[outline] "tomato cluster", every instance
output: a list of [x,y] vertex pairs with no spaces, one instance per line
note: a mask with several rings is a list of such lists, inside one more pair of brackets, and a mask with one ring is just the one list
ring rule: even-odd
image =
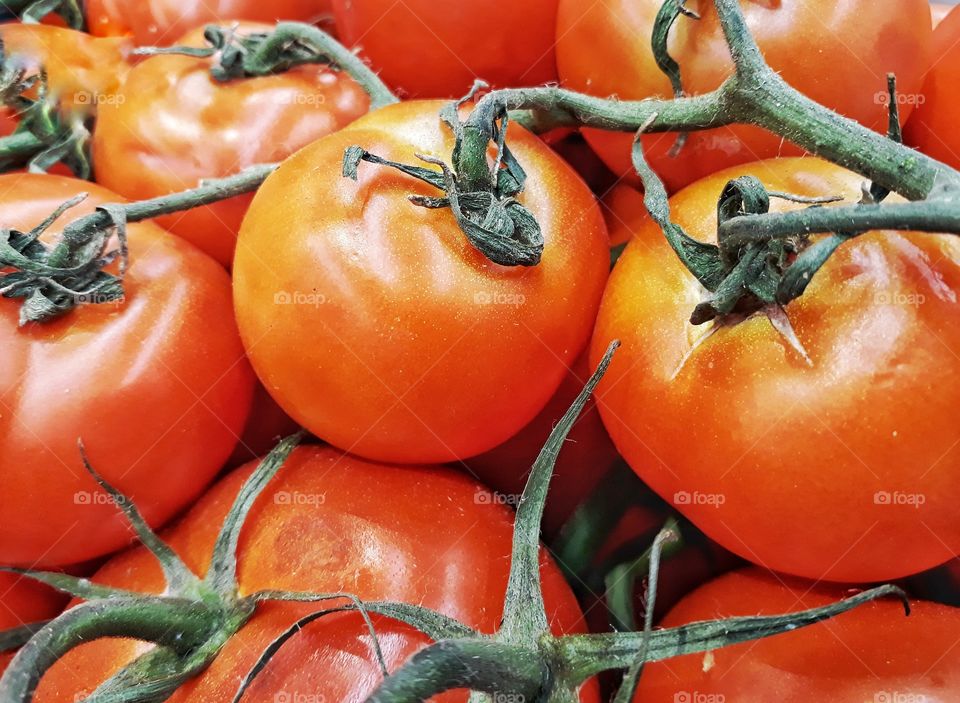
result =
[[[610,111],[717,91],[735,73],[719,0],[65,0],[40,22],[1,23],[4,90],[0,91],[0,669],[47,619],[84,610],[25,572],[75,595],[92,583],[154,603],[176,590],[153,557],[149,528],[195,573],[212,572],[234,505],[259,477],[261,461],[281,437],[303,428],[308,437],[246,510],[236,546],[236,592],[351,594],[369,603],[394,601],[431,610],[492,637],[507,622],[515,571],[515,510],[536,493],[523,493],[531,466],[613,342],[620,341],[606,374],[567,437],[554,467],[538,567],[545,611],[544,638],[637,626],[648,605],[662,627],[823,607],[879,582],[904,582],[915,599],[909,620],[888,599],[793,633],[650,663],[639,678],[634,701],[960,700],[960,590],[947,574],[960,555],[960,239],[929,227],[837,233],[846,238],[804,283],[802,295],[772,303],[747,281],[737,302],[710,322],[690,315],[715,294],[667,239],[656,190],[637,170],[640,151],[667,191],[673,226],[729,258],[720,236],[732,183],[761,182],[772,213],[860,205],[880,209],[906,203],[745,115],[732,125],[689,132],[613,130],[563,103],[563,89]],[[959,170],[960,10],[924,0],[740,0],[746,26],[764,59],[796,91],[849,121],[905,143],[900,171],[908,175],[922,154]],[[266,602],[164,700],[229,703],[252,670],[244,701],[365,701],[435,635],[380,612],[334,611],[304,623],[318,603]],[[27,689],[43,703],[91,699],[139,672],[145,657],[192,656],[129,625],[80,631]],[[678,554],[665,554],[656,609],[637,567],[664,522],[686,540]],[[276,164],[257,189],[184,204],[183,192]],[[781,271],[825,240],[798,231],[763,265]],[[665,49],[679,68],[681,93],[654,38],[675,5]],[[481,121],[495,88],[510,91],[486,134]],[[608,700],[611,681],[585,683],[580,701]],[[468,700],[465,691],[444,689],[436,700]]]

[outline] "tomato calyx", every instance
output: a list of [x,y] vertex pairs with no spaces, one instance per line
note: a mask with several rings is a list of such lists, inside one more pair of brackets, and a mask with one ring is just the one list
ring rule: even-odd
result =
[[58,162],[63,162],[79,179],[89,179],[91,172],[88,150],[90,133],[81,115],[68,116],[62,113],[56,101],[51,98],[45,71],[29,72],[16,56],[7,56],[0,41],[0,100],[5,108],[17,117],[18,123],[13,133],[0,139],[0,172],[25,167],[34,172],[43,172]]
[[85,30],[85,20],[81,5],[81,0],[3,0],[4,9],[15,14],[25,23],[32,24],[38,23],[53,12],[61,17],[70,29]]
[[371,97],[371,110],[395,103],[399,100],[374,71],[355,54],[327,33],[310,24],[289,21],[277,23],[273,31],[241,34],[233,27],[210,24],[204,30],[205,47],[178,46],[168,47],[140,47],[133,52],[138,55],[155,55],[172,54],[211,59],[210,74],[217,82],[222,82],[270,75],[287,71],[297,66],[313,64],[327,65],[332,69],[348,73]]
[[485,84],[478,81],[467,96],[446,106],[441,112],[441,121],[454,132],[453,168],[438,158],[416,153],[418,159],[439,169],[412,166],[384,159],[356,145],[345,150],[342,175],[357,181],[359,163],[363,161],[396,169],[444,192],[443,197],[408,196],[413,205],[434,209],[450,208],[461,229],[472,245],[494,263],[505,266],[535,266],[540,262],[544,245],[541,228],[532,213],[516,199],[525,186],[526,174],[506,144],[506,135],[509,119],[506,110],[491,122],[491,138],[497,145],[496,156],[492,165],[488,164],[485,152],[478,156],[463,150],[465,127],[459,116],[459,108],[474,97]]

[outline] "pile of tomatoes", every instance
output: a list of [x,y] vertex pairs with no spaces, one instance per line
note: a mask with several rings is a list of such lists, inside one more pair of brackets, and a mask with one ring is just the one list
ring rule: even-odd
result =
[[[127,226],[128,259],[121,300],[84,300],[52,322],[19,324],[17,300],[0,300],[0,566],[65,572],[141,593],[160,593],[164,579],[116,503],[83,467],[78,439],[96,470],[123,493],[195,573],[204,574],[221,524],[243,481],[280,437],[305,427],[312,439],[296,449],[248,515],[238,551],[240,595],[263,589],[341,593],[428,606],[485,633],[498,628],[508,576],[513,511],[540,447],[615,338],[623,344],[559,457],[543,526],[542,578],[550,625],[557,634],[608,630],[603,565],[637,558],[626,546],[644,542],[671,516],[682,518],[689,544],[664,562],[657,621],[665,626],[727,616],[783,613],[823,605],[871,583],[901,582],[916,599],[909,619],[895,602],[878,602],[797,632],[646,666],[636,701],[960,701],[960,589],[950,577],[960,551],[960,240],[950,235],[877,231],[843,245],[786,313],[788,331],[762,310],[696,326],[688,318],[705,294],[646,212],[630,157],[633,136],[590,127],[537,134],[510,122],[505,143],[527,175],[519,201],[538,221],[544,242],[538,265],[510,267],[490,262],[465,236],[449,207],[421,207],[438,189],[395,169],[363,162],[355,180],[341,176],[345,150],[356,145],[389,161],[416,164],[418,154],[450,163],[456,135],[437,115],[481,77],[494,89],[549,84],[624,101],[673,95],[648,41],[661,0],[520,0],[513,2],[394,0],[87,0],[84,32],[51,15],[40,24],[0,23],[5,66],[45,75],[45,97],[61,120],[89,132],[92,183],[55,164],[46,174],[18,168],[0,175],[0,227],[28,233],[71,197],[87,195],[40,235],[51,246],[70,223],[106,204],[161,197],[262,164],[280,164],[256,192]],[[888,128],[887,73],[896,74],[905,143],[960,169],[960,11],[922,0],[741,1],[746,20],[768,62],[786,81],[818,102],[879,132]],[[674,220],[698,240],[716,239],[718,197],[730,179],[752,174],[771,191],[858,202],[863,179],[754,126],[643,136],[647,158],[670,190]],[[381,681],[372,641],[359,615],[345,612],[310,624],[270,661],[243,700],[301,703],[366,700]],[[318,24],[358,51],[400,100],[373,110],[362,84],[336,67],[310,62],[266,75],[218,80],[209,72],[217,56],[135,52],[136,47],[205,47],[203,26],[215,22],[241,37],[271,30],[278,19]],[[310,608],[278,602],[262,609],[171,700],[228,703],[265,648]],[[42,678],[34,700],[50,703],[81,700],[150,646],[133,639],[102,639],[71,650]],[[714,90],[732,70],[729,51],[711,1],[688,0],[700,19],[680,17],[668,43],[690,95]],[[51,619],[75,604],[20,575],[1,572],[0,631]],[[384,617],[373,618],[386,664],[393,671],[430,641],[422,632]],[[616,519],[579,520],[597,553],[573,555],[560,549],[579,507],[618,504]],[[22,113],[0,111],[1,153],[21,131]],[[599,701],[602,687],[589,686],[580,699]],[[775,211],[802,207],[795,201],[775,200]]]

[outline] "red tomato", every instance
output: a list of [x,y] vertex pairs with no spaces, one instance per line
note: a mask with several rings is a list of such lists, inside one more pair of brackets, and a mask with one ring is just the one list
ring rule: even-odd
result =
[[[328,448],[302,447],[296,450],[258,501],[248,519],[238,547],[240,596],[264,589],[325,592],[345,590],[368,600],[398,600],[433,608],[488,633],[498,628],[507,580],[511,542],[512,512],[489,501],[486,489],[454,471],[437,467],[397,467],[368,463]],[[245,697],[245,701],[306,700],[363,702],[381,680],[366,629],[359,617],[351,614],[324,618],[307,627],[280,650]],[[168,700],[175,702],[229,703],[239,683],[268,644],[303,614],[318,610],[318,606],[287,603],[264,605],[225,647],[210,667]],[[101,640],[73,651],[48,672],[38,689],[37,703],[68,701],[81,691],[89,691],[144,648],[131,640]],[[195,572],[205,573],[218,528],[252,465],[224,477],[165,537]],[[94,577],[95,581],[155,594],[164,588],[157,564],[141,548],[115,558]],[[544,594],[550,619],[557,633],[583,631],[583,620],[578,605],[554,563],[544,552],[542,559]],[[392,671],[428,642],[424,636],[391,620],[375,619],[387,665]],[[436,701],[466,701],[467,695],[453,692]],[[597,701],[595,688],[587,686],[582,700]]]
[[[516,435],[497,447],[466,462],[466,468],[488,486],[495,488],[500,498],[514,504],[522,492],[530,470],[553,428],[571,405],[591,375],[587,357],[585,353],[568,370],[558,390],[540,413]],[[578,507],[598,485],[617,460],[618,456],[591,398],[575,423],[557,460],[542,527],[546,534],[555,534]]]
[[265,455],[275,446],[280,439],[296,432],[300,428],[276,403],[261,383],[256,382],[249,417],[233,453],[228,461],[226,466],[235,467]]
[[541,263],[533,267],[504,267],[492,263],[470,244],[449,210],[426,209],[409,203],[409,194],[438,195],[434,188],[386,167],[362,164],[357,182],[339,176],[345,148],[358,144],[388,159],[413,162],[415,152],[450,158],[454,137],[438,120],[441,102],[414,101],[385,107],[291,156],[261,187],[243,223],[234,265],[235,305],[242,334],[256,371],[282,408],[315,435],[353,453],[380,460],[406,463],[447,461],[483,453],[515,434],[545,406],[589,336],[609,265],[606,232],[595,201],[581,180],[539,139],[511,125],[509,143],[530,177],[520,199],[537,217],[546,240]]
[[[645,703],[707,703],[719,701],[779,701],[783,703],[806,703],[810,701],[830,701],[836,703],[907,703],[957,700],[960,696],[960,648],[956,648],[960,609],[924,602],[911,602],[911,615],[905,618],[903,606],[897,599],[872,602],[829,620],[795,631],[702,654],[684,656],[645,666],[635,700]],[[660,623],[665,627],[730,616],[774,615],[827,605],[851,594],[851,590],[838,586],[816,585],[794,579],[785,579],[754,568],[723,575],[688,596]]]
[[312,22],[322,19],[330,13],[330,0],[208,0],[84,0],[88,31],[97,36],[133,35],[138,45],[174,45],[184,33],[202,25],[242,20],[271,23],[281,20]]
[[[52,618],[60,614],[67,599],[51,589],[18,575],[0,572],[0,632]],[[12,653],[0,653],[0,674],[2,674],[13,655]]]
[[336,26],[345,44],[359,47],[385,81],[405,97],[454,98],[464,96],[478,77],[497,87],[531,86],[557,80],[555,49],[557,0],[515,0],[509,3],[468,0],[438,3],[433,0],[333,0]]
[[[147,59],[131,70],[115,102],[101,107],[93,144],[97,181],[136,201],[195,187],[201,179],[228,176],[252,165],[280,161],[301,147],[349,123],[367,111],[370,102],[365,92],[347,75],[319,65],[304,65],[278,74],[219,83],[209,75],[210,59],[161,54]],[[228,266],[232,259],[237,233],[253,195],[244,195],[156,220]],[[178,44],[202,45],[202,30],[196,30]],[[243,23],[242,32],[260,31],[266,26]]]
[[[13,23],[0,24],[0,35],[9,64],[22,65],[31,75],[42,69],[46,69],[50,97],[58,102],[63,113],[83,119],[94,114],[98,106],[114,101],[121,80],[127,69],[126,56],[130,48],[129,42],[119,39],[99,39],[78,31],[42,24]],[[10,134],[16,126],[18,120],[4,107],[0,112],[0,135]]]
[[[813,578],[862,582],[895,578],[933,567],[960,552],[960,529],[954,510],[960,495],[960,431],[951,411],[960,401],[960,244],[954,236],[874,231],[843,245],[786,311],[810,363],[760,314],[736,324],[694,327],[688,318],[704,291],[680,263],[658,228],[649,220],[640,225],[613,272],[600,310],[592,350],[593,364],[612,338],[623,343],[598,391],[598,408],[617,447],[641,478],[721,545],[766,568]],[[816,158],[774,160],[723,171],[680,192],[671,200],[675,221],[692,236],[705,241],[715,236],[717,199],[727,180],[750,173],[772,190],[807,195],[844,195],[849,203],[859,200],[862,178]],[[797,206],[774,200],[777,210]]]
[[636,230],[645,224],[647,219],[647,212],[642,193],[627,184],[621,183],[616,186],[607,193],[601,201],[601,206],[610,236],[610,245],[615,246],[625,244],[631,240]]
[[904,131],[905,142],[925,153],[955,168],[960,167],[960,138],[955,125],[960,116],[955,99],[956,86],[960,80],[960,8],[953,10],[935,30],[932,42],[932,64],[925,78],[922,91],[912,96],[918,104]]
[[[902,95],[916,94],[920,88],[931,31],[928,0],[808,0],[804,2],[771,2],[767,0],[742,0],[743,12],[767,61],[788,83],[818,102],[881,132],[887,130],[886,74],[895,72]],[[661,0],[618,0],[585,4],[580,0],[560,0],[557,47],[560,78],[566,87],[603,97],[615,95],[624,100],[673,96],[668,78],[655,64],[651,44],[652,28]],[[780,137],[747,125],[691,133],[678,158],[668,156],[676,140],[676,134],[647,135],[643,141],[650,163],[672,191],[723,168],[764,158],[803,153]],[[699,95],[714,89],[732,72],[732,64],[712,1],[698,0],[687,5],[702,15],[700,21],[681,17],[670,34],[669,54],[680,64],[685,92]],[[585,129],[584,135],[612,170],[636,185],[640,184],[631,164],[631,144],[634,135]],[[912,104],[901,104],[902,117],[906,120]]]
[[[137,502],[150,524],[159,525],[190,503],[214,477],[230,453],[247,417],[253,380],[231,315],[229,277],[211,259],[151,223],[129,225],[130,267],[125,278],[126,302],[82,306],[52,322],[18,328],[18,305],[11,300],[0,304],[0,428],[0,472],[4,476],[0,500],[0,563],[46,567],[82,561],[114,551],[131,541],[132,533],[115,505],[99,499],[95,482],[83,469],[76,441],[81,437],[97,470]],[[102,204],[123,200],[95,184],[57,176],[13,174],[0,177],[0,227],[26,230],[38,224],[61,203],[84,191],[91,197],[62,217],[48,233],[55,237],[66,224]]]

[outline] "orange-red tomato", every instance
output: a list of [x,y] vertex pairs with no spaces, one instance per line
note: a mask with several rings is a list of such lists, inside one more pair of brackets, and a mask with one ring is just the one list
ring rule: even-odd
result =
[[452,98],[464,96],[478,77],[497,87],[531,86],[557,80],[555,49],[557,0],[515,0],[509,3],[468,0],[438,3],[433,0],[333,0],[337,30],[345,43],[359,48],[386,82],[405,97]]
[[[960,401],[960,244],[954,236],[874,231],[843,245],[819,272],[804,295],[787,306],[786,313],[810,362],[761,314],[734,324],[692,326],[688,317],[705,292],[680,263],[657,226],[647,220],[638,229],[611,276],[597,322],[591,357],[594,363],[612,338],[623,343],[598,391],[598,407],[615,444],[641,478],[723,546],[764,567],[811,578],[865,582],[900,577],[935,566],[960,552],[960,529],[954,508],[960,497],[960,431],[951,411]],[[705,241],[715,237],[718,197],[729,178],[752,174],[773,190],[804,195],[843,195],[849,203],[859,200],[862,178],[816,158],[774,160],[726,170],[681,191],[671,200],[675,221],[694,237]],[[797,206],[774,200],[777,210]]]
[[956,101],[956,87],[960,78],[960,8],[955,8],[935,30],[932,42],[932,62],[921,91],[913,96],[918,104],[904,130],[905,142],[925,153],[956,168],[960,168],[960,136],[956,127],[960,114]]
[[[115,505],[102,499],[92,478],[84,470],[76,443],[81,437],[96,469],[138,504],[150,524],[159,525],[190,503],[216,474],[232,450],[247,417],[253,381],[231,313],[229,278],[220,266],[188,244],[150,223],[129,225],[130,266],[125,279],[126,299],[121,303],[85,304],[51,322],[18,328],[18,303],[0,300],[0,469],[4,484],[0,496],[0,563],[47,567],[79,562],[114,551],[131,541],[131,530]],[[122,201],[120,197],[94,184],[52,175],[14,174],[0,176],[0,227],[29,230],[62,203],[84,191],[91,195],[49,229],[49,238],[57,236],[64,226],[101,204]]]
[[[57,102],[64,115],[84,118],[93,115],[99,106],[115,100],[118,87],[128,67],[126,59],[130,46],[126,40],[96,38],[82,32],[43,24],[0,23],[0,39],[3,43],[8,65],[20,65],[31,75],[42,69],[46,70],[50,97]],[[16,128],[17,118],[6,107],[0,110],[0,135],[7,135]]]
[[245,426],[232,455],[227,462],[227,466],[235,467],[265,455],[275,446],[280,439],[296,432],[300,427],[277,404],[260,382],[256,382],[250,412]]
[[[47,587],[21,576],[0,572],[0,632],[13,629],[23,625],[42,621],[56,616],[62,611],[66,598]],[[0,653],[0,674],[2,674],[13,655],[12,653]]]
[[[201,179],[228,176],[252,165],[280,161],[312,141],[342,127],[366,112],[370,101],[363,89],[347,75],[320,65],[305,65],[274,75],[218,82],[208,74],[212,59],[163,54],[147,59],[131,70],[115,101],[101,107],[92,149],[97,181],[136,201],[195,187]],[[195,244],[226,266],[231,262],[239,226],[253,195],[245,195],[157,219],[161,225]],[[202,29],[185,36],[179,44],[202,45]],[[242,23],[240,32],[262,31],[266,26]]]
[[[325,592],[347,591],[367,600],[399,600],[436,609],[482,631],[491,632],[498,628],[507,580],[511,540],[512,512],[488,499],[487,489],[455,471],[438,467],[401,467],[373,464],[327,448],[305,446],[295,450],[249,514],[239,545],[238,573],[241,596],[264,589]],[[381,680],[367,631],[358,615],[335,615],[310,624],[279,651],[244,698],[251,701],[297,700],[364,701]],[[287,603],[264,605],[223,649],[211,666],[170,698],[170,702],[227,703],[232,700],[239,682],[269,643],[305,613],[318,610],[318,606]],[[90,690],[144,649],[131,640],[101,640],[79,648],[57,663],[41,682],[36,703],[70,701],[78,692]],[[251,465],[226,476],[165,537],[195,573],[205,573],[218,528],[241,484],[251,471]],[[556,632],[580,632],[584,626],[580,608],[553,561],[544,552],[540,566],[549,618]],[[138,591],[158,593],[164,584],[153,559],[141,549],[114,558],[93,580]],[[393,621],[374,619],[388,668],[393,671],[427,643],[425,636]],[[440,701],[466,701],[461,691],[436,698]],[[594,686],[586,686],[583,701],[598,701]]]
[[[741,0],[746,20],[768,63],[791,85],[822,104],[881,132],[887,127],[886,73],[895,72],[902,95],[917,94],[926,67],[931,26],[928,0],[808,0],[804,2],[771,2],[767,0]],[[563,86],[603,97],[615,95],[624,100],[673,96],[668,78],[656,65],[651,46],[652,27],[661,0],[618,0],[585,4],[579,0],[560,0],[556,54]],[[676,134],[647,135],[643,142],[651,164],[672,191],[723,168],[773,156],[801,154],[798,148],[756,127],[735,126],[692,133],[678,158],[668,156],[676,140]],[[715,90],[732,71],[732,64],[712,1],[698,0],[687,5],[701,15],[700,21],[681,17],[670,34],[669,53],[681,66],[684,88],[689,95]],[[612,170],[639,184],[630,160],[633,135],[584,129],[585,136]],[[905,101],[899,106],[905,120],[912,105]]]
[[[926,602],[911,602],[911,615],[905,618],[903,605],[895,599],[871,602],[828,621],[761,640],[645,665],[635,700],[644,703],[707,703],[719,701],[779,701],[786,703],[829,701],[836,703],[950,701],[960,699],[960,650],[956,646],[956,632],[960,624],[960,609]],[[774,615],[827,605],[850,595],[854,591],[840,586],[818,585],[749,569],[727,574],[703,586],[682,600],[661,623],[664,627],[733,616]]]
[[412,162],[417,152],[450,159],[453,135],[437,118],[442,102],[411,101],[380,109],[339,132],[313,143],[284,162],[259,190],[244,221],[234,263],[235,304],[241,331],[256,372],[283,409],[318,437],[361,456],[395,462],[447,461],[479,454],[512,437],[544,407],[588,339],[609,267],[606,230],[593,196],[573,171],[536,137],[511,125],[508,141],[529,177],[520,199],[534,214],[542,227],[545,244],[541,263],[533,267],[505,267],[492,263],[469,243],[449,209],[424,209],[408,201],[409,194],[438,195],[440,191],[389,168],[362,163],[358,183],[339,176],[345,148],[357,144],[390,160]]
[[330,0],[84,0],[88,29],[95,36],[132,35],[138,45],[154,45],[165,46],[175,44],[184,33],[204,24],[245,20],[271,23],[281,20],[291,20],[311,22],[323,19],[331,13]]

